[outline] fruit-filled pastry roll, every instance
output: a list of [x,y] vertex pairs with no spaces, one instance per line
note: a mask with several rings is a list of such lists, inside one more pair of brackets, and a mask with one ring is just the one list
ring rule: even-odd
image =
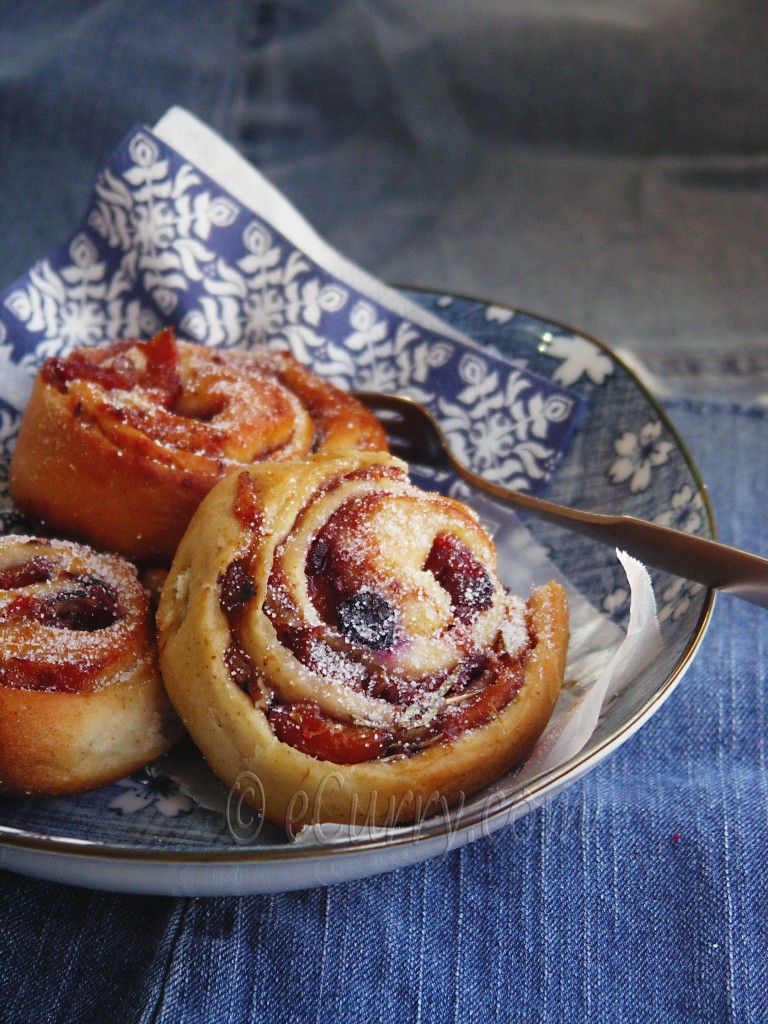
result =
[[165,693],[159,669],[153,608],[133,566],[118,556],[103,554],[79,544],[20,536],[0,537],[0,793],[44,795],[70,794],[104,785],[146,765],[164,752],[183,734],[183,728]]
[[174,339],[172,329],[163,330],[148,343],[129,340],[45,360],[36,378],[11,464],[11,491],[20,511],[64,534],[148,564],[168,564],[195,508],[217,480],[238,467],[265,460],[290,460],[322,449],[386,449],[386,436],[375,418],[355,399],[313,373],[286,352],[249,353],[215,349]]
[[401,461],[383,453],[350,453],[249,468],[219,483],[200,506],[180,546],[162,592],[158,614],[162,669],[170,697],[214,772],[287,831],[313,821],[384,824],[418,819],[490,784],[527,756],[549,719],[559,693],[568,642],[567,606],[563,589],[554,582],[534,590],[527,601],[508,592],[499,578],[494,545],[473,511],[460,502],[413,486]]

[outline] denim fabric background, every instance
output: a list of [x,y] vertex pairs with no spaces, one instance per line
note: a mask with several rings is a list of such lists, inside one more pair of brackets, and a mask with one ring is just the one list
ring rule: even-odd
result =
[[[387,279],[490,297],[567,321],[645,359],[666,394],[666,406],[708,481],[722,538],[768,554],[765,385],[768,308],[768,80],[764,65],[768,19],[763,5],[740,0],[537,0],[478,4],[465,0],[263,0],[28,2],[0,7],[0,288],[66,235],[83,210],[95,173],[134,122],[152,123],[173,103],[182,103],[239,146],[339,249]],[[372,880],[282,896],[207,900],[128,897],[70,889],[6,874],[0,877],[0,1020],[11,1022],[194,1021],[762,1021],[768,1019],[768,946],[765,652],[768,634],[766,612],[722,597],[701,651],[680,687],[645,728],[587,778],[517,825],[455,854]]]

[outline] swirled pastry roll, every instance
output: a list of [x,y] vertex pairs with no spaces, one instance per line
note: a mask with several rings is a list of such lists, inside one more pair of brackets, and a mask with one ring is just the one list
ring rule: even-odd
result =
[[176,340],[168,328],[146,343],[129,340],[98,348],[77,350],[64,358],[47,359],[36,378],[11,464],[11,489],[15,503],[24,514],[48,524],[58,531],[147,564],[169,564],[181,535],[200,500],[219,478],[235,468],[263,460],[289,460],[315,451],[342,448],[381,449],[387,441],[378,421],[359,402],[311,372],[286,352],[246,353],[220,350]]
[[134,568],[120,557],[96,552],[82,545],[18,536],[0,537],[0,793],[44,795],[70,794],[101,786],[145,765],[167,750],[184,731],[165,693],[160,674],[152,609]]
[[250,468],[221,482],[201,504],[179,548],[161,596],[158,617],[162,669],[170,697],[213,770],[232,787],[240,784],[267,817],[288,830],[309,822],[382,823],[413,820],[486,786],[525,758],[546,725],[559,693],[568,640],[567,608],[563,590],[554,582],[534,591],[528,603],[508,593],[499,580],[493,543],[472,511],[460,502],[413,487],[402,462],[382,453],[349,453]]

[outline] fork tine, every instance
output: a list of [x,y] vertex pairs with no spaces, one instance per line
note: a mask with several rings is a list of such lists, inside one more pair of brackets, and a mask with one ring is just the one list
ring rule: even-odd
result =
[[360,392],[355,396],[373,412],[384,426],[392,454],[402,457],[407,462],[433,468],[447,468],[451,462],[436,435],[436,425],[431,421],[427,410],[410,400],[401,397],[372,392]]
[[409,411],[387,401],[388,396],[362,393],[357,395],[360,401],[378,418],[385,430],[391,452],[396,455],[405,458],[413,452],[413,442],[414,432],[411,417],[407,415]]

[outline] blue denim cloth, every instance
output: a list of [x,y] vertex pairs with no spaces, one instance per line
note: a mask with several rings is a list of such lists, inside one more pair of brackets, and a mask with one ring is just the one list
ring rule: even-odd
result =
[[[0,877],[2,1020],[40,1022],[154,1021],[334,1022],[344,1020],[417,1021],[764,1021],[768,1016],[768,898],[765,879],[768,793],[766,673],[763,654],[768,644],[768,615],[761,609],[722,596],[708,634],[687,675],[660,711],[630,741],[579,783],[515,825],[452,854],[384,876],[320,890],[247,898],[173,899],[93,893],[7,875]],[[753,455],[764,447],[768,413],[725,405],[673,401],[667,408],[708,480],[723,539],[768,552],[768,480]]]
[[[436,5],[410,0],[263,0],[35,2],[4,4],[0,41],[0,287],[63,238],[81,213],[95,173],[132,123],[155,120],[172,102],[186,105],[256,161],[334,244],[370,269],[392,278],[506,300],[580,326],[666,366],[747,371],[753,393],[765,369],[768,82],[762,68],[767,17],[759,4],[714,3],[701,10],[664,0],[584,4]],[[111,895],[0,874],[0,1019],[10,1022],[343,1021],[762,1021],[768,1019],[768,932],[765,650],[768,646],[768,616],[756,608],[722,597],[706,640],[683,682],[653,720],[589,776],[516,825],[458,852],[375,879],[285,895],[232,899],[178,899]],[[768,555],[768,485],[762,459],[768,425],[764,409],[720,401],[669,399],[667,407],[708,482],[722,538]],[[745,393],[744,375],[720,380],[720,393]]]

